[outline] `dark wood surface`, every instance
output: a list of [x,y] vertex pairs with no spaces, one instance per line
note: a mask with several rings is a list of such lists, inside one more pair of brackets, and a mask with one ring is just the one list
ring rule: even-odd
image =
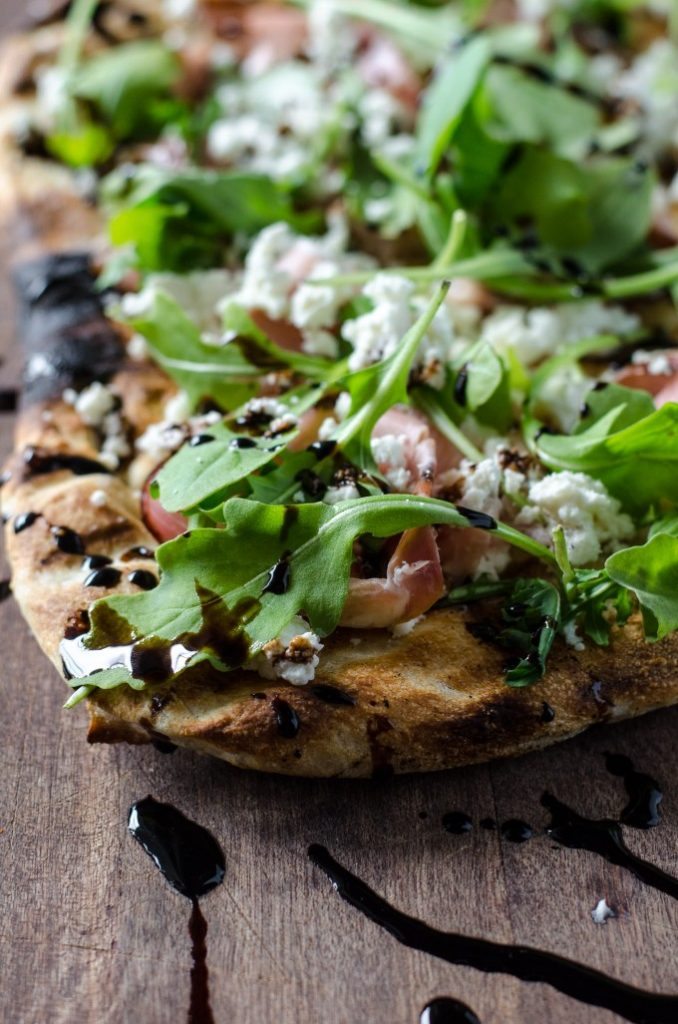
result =
[[[297,781],[245,774],[184,751],[167,757],[151,748],[87,747],[84,710],[61,711],[65,688],[36,646],[11,599],[0,606],[3,645],[0,692],[0,1020],[5,1024],[164,1024],[187,1019],[190,969],[189,903],[170,889],[125,829],[129,805],[148,794],[171,802],[214,832],[228,860],[225,884],[202,901],[208,925],[208,958],[213,1011],[218,1024],[416,1024],[423,1004],[444,993],[465,1000],[486,1024],[611,1024],[619,1017],[578,1003],[545,987],[449,966],[405,948],[340,901],[306,856],[307,844],[319,841],[396,905],[441,928],[551,950],[652,990],[678,993],[676,941],[678,906],[592,854],[557,848],[543,836],[519,847],[478,828],[463,837],[448,835],[440,825],[444,812],[461,808],[477,819],[522,817],[539,829],[547,819],[538,801],[545,787],[589,815],[615,815],[623,804],[622,783],[604,772],[603,750],[624,751],[665,785],[664,822],[650,833],[627,831],[631,849],[675,873],[678,833],[678,708],[617,726],[595,729],[575,740],[525,758],[438,775],[376,783]],[[604,926],[594,925],[589,912],[603,895],[619,914]],[[0,295],[0,322],[7,345],[13,343],[5,278]],[[17,359],[10,357],[1,370],[3,388],[15,383]],[[11,444],[11,418],[1,416],[3,455]],[[2,4],[0,21],[16,15],[16,5]]]

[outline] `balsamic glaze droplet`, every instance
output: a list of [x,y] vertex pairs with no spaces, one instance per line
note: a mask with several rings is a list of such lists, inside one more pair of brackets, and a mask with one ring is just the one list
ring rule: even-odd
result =
[[657,826],[661,820],[660,805],[663,795],[660,785],[654,778],[647,774],[636,771],[630,758],[623,755],[606,752],[605,756],[607,770],[612,774],[622,778],[629,797],[629,802],[620,814],[620,821],[632,827],[645,830]]
[[113,562],[109,556],[93,554],[86,557],[83,561],[82,568],[90,570],[99,569],[109,565]]
[[10,597],[12,592],[10,579],[0,580],[0,602],[4,601]]
[[535,831],[527,823],[519,819],[509,819],[501,824],[500,829],[502,837],[508,841],[519,844],[527,841],[533,837]]
[[80,535],[70,528],[62,526],[51,526],[50,531],[55,540],[56,544],[60,551],[69,554],[81,555],[85,553],[85,545]]
[[479,1017],[467,1006],[458,1000],[448,997],[440,997],[433,1000],[424,1007],[420,1016],[420,1024],[480,1024]]
[[465,812],[459,811],[452,811],[445,814],[442,819],[443,828],[448,832],[452,834],[462,834],[470,832],[473,827],[472,819]]
[[454,390],[453,392],[455,401],[462,407],[466,405],[466,393],[468,381],[468,365],[464,365],[460,370],[454,384]]
[[287,557],[283,556],[273,567],[270,571],[268,580],[263,589],[263,593],[271,593],[277,595],[281,595],[286,593],[289,587],[290,577],[290,566]]
[[14,389],[2,389],[0,392],[0,413],[9,412],[15,412],[18,404],[18,392]]
[[192,437],[191,438],[188,443],[190,447],[196,447],[201,446],[205,444],[213,442],[216,438],[212,435],[204,433],[198,434]]
[[588,850],[601,856],[610,862],[628,870],[646,884],[678,900],[678,878],[666,873],[651,863],[633,854],[624,843],[620,823],[611,819],[598,820],[585,818],[550,794],[544,793],[540,802],[551,812],[551,819],[546,829],[547,835],[556,842],[568,848]]
[[278,696],[272,699],[271,705],[275,715],[278,732],[286,739],[291,739],[296,737],[299,731],[300,725],[300,720],[296,712],[289,703]]
[[110,471],[101,463],[87,457],[41,449],[30,446],[25,449],[23,459],[26,467],[32,475],[41,475],[67,469],[75,475],[85,475],[99,473],[110,475]]
[[605,1008],[636,1024],[672,1024],[678,1018],[678,996],[650,993],[616,980],[586,965],[529,947],[498,943],[457,933],[440,931],[390,905],[364,882],[337,862],[322,845],[312,844],[307,852],[311,861],[325,873],[340,897],[408,948],[427,953],[452,964],[470,966],[481,971],[507,974],[525,981],[546,983],[564,994],[590,1005]]
[[551,705],[544,701],[542,704],[542,709],[540,717],[540,721],[546,724],[552,722],[555,718],[555,711]]
[[230,447],[236,449],[248,449],[257,447],[256,441],[249,437],[234,437],[230,443]]
[[138,569],[131,572],[128,576],[129,582],[147,591],[155,588],[158,584],[158,579],[153,573],[147,570]]
[[31,527],[41,516],[39,513],[33,512],[27,512],[17,516],[14,520],[13,529],[15,534],[18,534]]
[[471,526],[482,529],[493,530],[497,528],[496,520],[492,517],[482,512],[470,509],[460,505],[454,506],[458,512],[467,519]]
[[356,699],[344,691],[328,684],[318,684],[311,687],[311,691],[316,698],[327,704],[338,706],[355,706],[357,702]]
[[85,579],[83,585],[87,587],[103,587],[108,588],[116,586],[120,581],[122,574],[117,568],[107,566],[90,573]]
[[172,805],[159,802],[149,796],[130,807],[128,826],[130,833],[152,859],[170,885],[182,895],[190,899],[198,899],[222,883],[225,873],[225,857],[215,838],[203,827],[192,821]]
[[120,556],[120,561],[130,561],[137,558],[155,560],[155,554],[153,550],[143,545],[131,548]]
[[313,454],[320,461],[330,456],[336,450],[336,441],[332,440],[327,440],[323,441],[317,441],[312,443],[307,450]]

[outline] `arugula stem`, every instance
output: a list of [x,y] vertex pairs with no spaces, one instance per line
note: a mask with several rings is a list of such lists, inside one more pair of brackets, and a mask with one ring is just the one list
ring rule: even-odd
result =
[[70,710],[89,696],[98,687],[86,684],[80,686],[69,698],[63,705],[63,709]]
[[466,235],[468,224],[468,216],[465,210],[458,209],[452,215],[449,233],[447,239],[443,248],[432,264],[433,268],[445,267],[454,263],[461,251]]
[[507,594],[513,590],[516,581],[512,580],[481,581],[454,588],[441,600],[440,605],[464,604],[483,599]]
[[62,69],[68,72],[74,72],[79,62],[91,22],[98,4],[98,0],[73,0],[67,19],[66,28],[66,37],[59,56],[59,64]]
[[391,181],[407,189],[428,205],[436,205],[425,185],[408,172],[403,165],[386,157],[383,153],[373,152],[372,158],[377,168]]
[[[334,0],[333,8],[346,16],[370,22],[402,38],[404,42],[408,41],[424,46],[432,52],[432,57],[443,54],[450,41],[452,31],[455,26],[445,8],[434,10],[418,7],[413,11],[399,3],[389,2],[385,0]],[[294,4],[303,8],[308,8],[313,0],[293,0]]]
[[411,392],[411,399],[414,405],[427,415],[439,431],[468,459],[473,462],[477,462],[485,458],[482,453],[444,411],[431,389],[417,388]]
[[558,525],[553,531],[553,537],[555,558],[562,575],[563,584],[566,586],[574,579],[574,574],[569,557],[565,535],[562,525]]
[[508,274],[527,273],[533,270],[520,254],[512,249],[487,252],[443,266],[414,267],[378,268],[374,270],[323,278],[309,278],[306,283],[314,285],[339,287],[366,284],[378,274],[392,273],[416,282],[426,283],[435,282],[443,278],[467,277],[481,280],[501,278]]

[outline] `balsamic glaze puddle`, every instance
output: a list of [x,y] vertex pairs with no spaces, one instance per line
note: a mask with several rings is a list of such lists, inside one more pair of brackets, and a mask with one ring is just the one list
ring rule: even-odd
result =
[[0,602],[4,601],[10,597],[12,592],[10,579],[4,579],[0,581]]
[[207,925],[200,908],[199,899],[223,882],[225,871],[225,861],[223,853],[216,840],[206,829],[192,821],[171,805],[161,803],[149,796],[131,806],[128,823],[129,831],[150,857],[173,888],[192,902],[189,930],[192,946],[191,992],[188,1019],[189,1024],[214,1024],[209,997],[206,939]]
[[310,860],[328,876],[334,888],[343,899],[407,947],[427,953],[452,964],[469,966],[488,973],[504,973],[523,980],[549,984],[559,991],[582,1002],[607,1009],[636,1024],[673,1024],[678,1017],[678,996],[650,993],[627,985],[589,967],[553,954],[522,946],[501,944],[478,938],[438,930],[390,905],[364,882],[337,862],[323,846],[315,844],[307,849]]
[[470,1008],[463,1003],[455,999],[447,997],[439,997],[428,1003],[422,1011],[419,1024],[480,1024],[478,1017]]
[[620,815],[621,822],[635,828],[646,829],[657,826],[661,819],[659,807],[663,796],[659,783],[649,775],[636,771],[630,759],[623,755],[606,752],[605,756],[607,770],[612,774],[622,778],[629,797],[629,802]]

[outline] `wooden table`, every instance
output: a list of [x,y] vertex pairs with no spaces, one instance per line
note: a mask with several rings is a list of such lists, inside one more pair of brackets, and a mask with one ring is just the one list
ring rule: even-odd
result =
[[[588,815],[616,815],[623,804],[622,783],[604,772],[602,751],[624,751],[665,785],[664,822],[649,833],[627,832],[630,848],[675,873],[678,832],[678,709],[614,727],[599,728],[548,751],[519,759],[438,775],[376,783],[298,781],[245,774],[185,751],[166,756],[151,748],[87,747],[84,709],[63,713],[64,686],[41,654],[11,599],[0,606],[0,634],[4,640],[0,711],[0,1017],[3,1024],[160,1024],[186,1020],[191,965],[187,901],[172,892],[125,830],[129,805],[148,794],[172,803],[214,832],[228,859],[225,884],[202,901],[208,925],[208,958],[213,1011],[218,1024],[416,1024],[422,1006],[435,995],[453,995],[471,1005],[485,1024],[611,1024],[621,1018],[570,1000],[548,988],[445,964],[403,947],[338,899],[324,876],[306,859],[307,844],[319,841],[396,905],[440,928],[543,948],[583,961],[630,983],[655,990],[678,992],[676,949],[678,906],[592,854],[557,848],[543,836],[517,846],[479,828],[464,836],[451,836],[440,827],[443,812],[461,808],[478,819],[520,817],[542,828],[547,818],[538,800],[545,787]],[[603,895],[619,914],[604,926],[594,925],[589,912]],[[6,343],[12,336],[5,281],[0,311]],[[2,388],[16,381],[17,355],[4,365]],[[11,443],[11,418],[1,416],[3,455]],[[5,23],[13,16],[6,3],[0,10]]]

